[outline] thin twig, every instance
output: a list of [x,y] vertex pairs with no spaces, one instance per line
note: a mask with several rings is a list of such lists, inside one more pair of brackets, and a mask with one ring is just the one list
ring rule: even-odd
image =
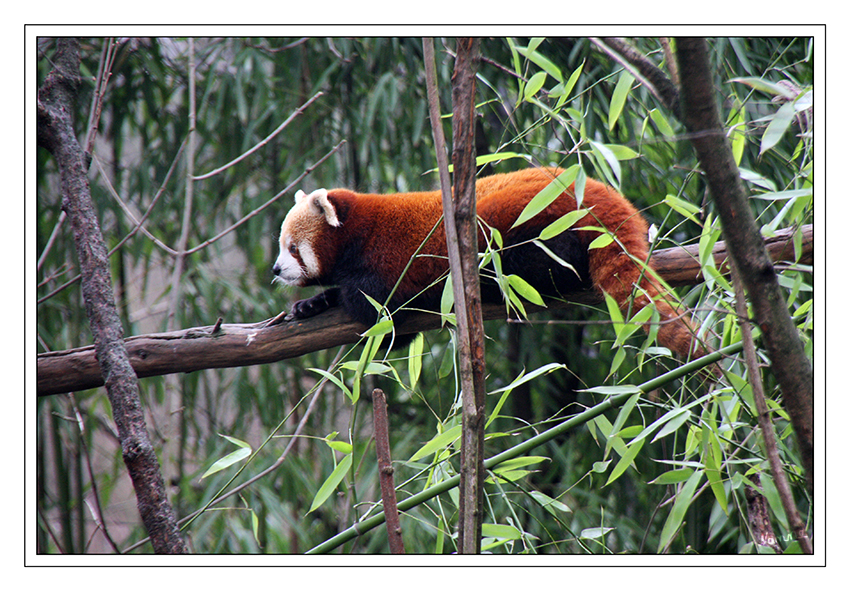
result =
[[83,457],[84,457],[95,503],[95,507],[89,507],[95,521],[98,526],[103,532],[106,539],[115,552],[120,553],[120,549],[110,534],[103,517],[103,509],[99,497],[97,481],[85,437],[85,424],[73,393],[69,393],[69,398],[79,431],[79,440]]
[[293,121],[297,116],[301,114],[316,100],[324,94],[321,90],[312,97],[296,110],[275,130],[265,138],[247,151],[230,162],[218,168],[200,176],[189,176],[194,180],[203,180],[219,174],[228,168],[236,164],[264,146]]
[[[107,183],[108,188],[111,194],[125,210],[134,224],[134,227],[116,246],[109,250],[108,255],[110,257],[140,230],[156,242],[159,242],[143,226],[158,201],[163,194],[171,175],[175,169],[186,143],[185,141],[181,145],[158,191],[142,217],[137,221],[132,213],[118,196],[101,167],[98,159],[95,157],[95,162]],[[40,304],[54,296],[79,280],[82,275],[78,274],[77,275],[38,300],[36,304]],[[159,244],[165,248],[171,250],[166,246],[160,242]]]
[[[780,459],[771,415],[766,404],[757,355],[749,322],[745,321],[739,324],[747,373],[758,415],[758,420],[766,453],[773,478],[790,526],[803,552],[807,554],[813,554],[812,543],[797,509],[791,489]],[[747,305],[740,273],[733,259],[731,262],[732,282],[735,292],[735,305],[737,313],[742,316],[747,315]]]
[[306,169],[294,180],[281,191],[262,205],[245,216],[215,236],[196,246],[186,251],[186,255],[192,254],[217,241],[261,212],[274,203],[281,197],[291,191],[299,182],[327,159],[338,151],[346,142],[346,140],[342,140],[326,154],[312,165]]

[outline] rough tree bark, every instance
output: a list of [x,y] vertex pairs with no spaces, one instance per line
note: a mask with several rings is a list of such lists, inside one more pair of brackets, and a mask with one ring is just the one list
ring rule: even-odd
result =
[[425,38],[423,45],[430,116],[440,177],[446,239],[452,280],[458,331],[458,351],[462,392],[462,420],[458,552],[470,554],[480,552],[483,471],[484,355],[483,321],[477,265],[477,210],[475,196],[474,94],[478,54],[478,40],[466,38],[459,39],[453,79],[453,158],[455,185],[453,198],[450,183],[437,89],[433,39]]
[[[455,298],[455,307],[458,323],[459,350],[462,392],[462,421],[458,552],[465,554],[480,554],[483,514],[485,397],[486,399],[484,333],[478,272],[477,215],[475,188],[476,173],[475,124],[475,79],[479,58],[479,40],[474,38],[459,38],[452,81],[453,115],[453,133],[452,160],[454,168],[454,220],[456,243],[448,245]],[[448,239],[449,203],[443,194]]]
[[79,42],[74,39],[59,39],[57,52],[53,58],[54,67],[39,90],[37,109],[37,137],[39,145],[48,149],[56,159],[60,172],[63,208],[71,224],[82,276],[82,294],[94,339],[96,356],[107,390],[122,449],[122,454],[133,484],[142,520],[152,539],[154,550],[159,553],[186,553],[186,548],[178,529],[173,511],[168,501],[159,464],[148,436],[138,389],[137,378],[126,351],[121,324],[115,305],[107,251],[94,209],[86,176],[85,156],[75,136],[72,117],[80,76]]
[[766,252],[721,121],[710,70],[707,43],[702,38],[679,38],[676,43],[680,78],[683,119],[688,129],[721,221],[723,234],[732,258],[740,273],[753,308],[755,321],[760,328],[772,368],[783,394],[783,404],[791,419],[798,440],[810,494],[813,490],[813,369],[805,353],[795,325],[790,316],[770,258]]

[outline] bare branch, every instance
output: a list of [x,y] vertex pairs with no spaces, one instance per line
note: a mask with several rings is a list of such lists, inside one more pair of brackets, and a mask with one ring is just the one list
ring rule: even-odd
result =
[[301,114],[316,100],[324,94],[321,90],[314,95],[300,107],[293,112],[281,125],[265,138],[247,151],[230,162],[208,173],[198,176],[190,177],[194,180],[203,180],[219,174],[228,168],[234,165],[253,153],[265,145],[290,124],[297,116]]
[[670,80],[664,72],[639,51],[624,40],[619,38],[607,38],[603,39],[591,38],[592,42],[601,50],[623,66],[638,79],[674,114],[679,118],[679,93],[677,88]]
[[374,435],[376,446],[380,485],[390,549],[392,554],[405,554],[402,536],[396,496],[390,450],[386,397],[383,391],[379,389],[373,389],[373,396]]

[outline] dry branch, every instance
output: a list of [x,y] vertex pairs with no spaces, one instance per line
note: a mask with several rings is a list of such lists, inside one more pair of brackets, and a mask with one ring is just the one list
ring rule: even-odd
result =
[[[245,366],[270,363],[357,341],[368,327],[350,320],[340,308],[334,308],[314,318],[292,322],[276,322],[272,319],[253,324],[221,324],[187,329],[172,332],[134,336],[124,339],[132,366],[139,378],[208,369]],[[39,354],[37,365],[37,395],[43,396],[94,388],[103,385],[93,346]],[[697,249],[695,245],[661,250],[653,254],[652,261],[661,277],[672,286],[696,284],[702,281],[699,269]],[[773,261],[794,261],[791,229],[784,229],[764,241]],[[413,314],[396,329],[400,335],[441,328],[438,315],[424,313]],[[813,256],[813,228],[809,225],[802,228],[803,255],[798,263],[811,264]],[[482,309],[485,320],[502,319],[506,317],[504,305],[499,304],[485,304]],[[726,247],[724,242],[718,242],[713,250],[717,269],[726,269]],[[593,291],[574,294],[571,302],[590,304],[600,302],[598,295]],[[569,304],[551,302],[549,308],[562,307]]]

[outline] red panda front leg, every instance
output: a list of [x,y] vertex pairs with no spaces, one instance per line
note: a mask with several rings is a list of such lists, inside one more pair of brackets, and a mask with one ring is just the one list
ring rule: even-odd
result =
[[339,304],[340,289],[336,288],[332,288],[309,298],[297,301],[293,305],[287,319],[306,319],[317,315]]

